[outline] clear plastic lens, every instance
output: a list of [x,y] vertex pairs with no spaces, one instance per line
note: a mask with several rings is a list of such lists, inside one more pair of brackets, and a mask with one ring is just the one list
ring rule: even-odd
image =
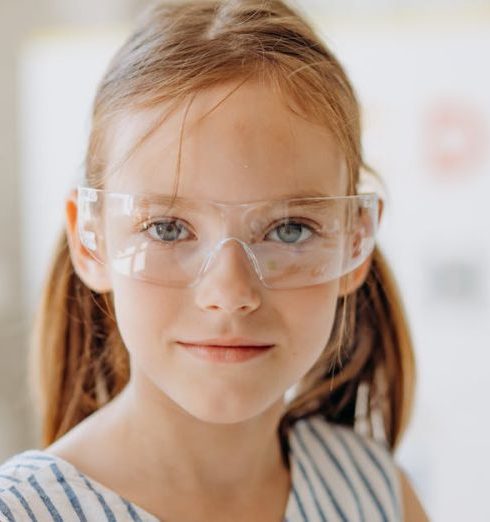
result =
[[373,194],[341,197],[308,198],[280,201],[265,201],[242,204],[227,204],[218,202],[180,199],[173,201],[163,197],[113,193],[89,188],[79,188],[79,229],[81,241],[101,263],[108,263],[115,272],[130,277],[166,286],[185,287],[196,285],[211,266],[215,257],[228,241],[239,241],[262,283],[269,288],[290,288],[316,285],[336,279],[358,267],[373,250],[377,223],[377,196]]

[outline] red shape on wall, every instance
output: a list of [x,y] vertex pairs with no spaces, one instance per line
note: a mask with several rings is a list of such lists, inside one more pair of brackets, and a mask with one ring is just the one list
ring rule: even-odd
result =
[[428,110],[426,119],[424,147],[425,155],[430,171],[438,177],[449,178],[461,178],[476,174],[486,159],[487,147],[487,122],[482,110],[463,100],[437,102]]

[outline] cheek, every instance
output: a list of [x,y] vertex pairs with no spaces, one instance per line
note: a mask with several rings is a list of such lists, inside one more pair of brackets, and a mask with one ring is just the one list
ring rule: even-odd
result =
[[291,350],[292,359],[304,366],[311,367],[323,351],[331,335],[338,297],[338,281],[322,285],[296,290],[289,296],[280,298],[282,303],[280,307],[284,329],[288,335],[287,340]]
[[117,278],[113,285],[115,311],[117,323],[123,340],[129,352],[134,355],[137,350],[138,357],[143,357],[161,345],[161,338],[162,332],[172,332],[178,319],[181,308],[182,292],[174,289],[164,288],[128,278]]

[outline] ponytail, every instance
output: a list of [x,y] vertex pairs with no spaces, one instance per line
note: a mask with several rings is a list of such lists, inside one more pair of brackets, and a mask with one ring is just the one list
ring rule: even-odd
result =
[[29,363],[33,399],[41,418],[41,437],[43,446],[49,445],[119,393],[127,382],[129,374],[128,356],[116,327],[111,303],[108,294],[97,294],[84,285],[73,269],[66,237],[64,232],[59,239],[43,293],[36,321]]

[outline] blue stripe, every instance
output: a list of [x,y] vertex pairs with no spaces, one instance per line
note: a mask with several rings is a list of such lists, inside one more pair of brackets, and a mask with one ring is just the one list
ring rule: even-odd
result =
[[352,483],[347,475],[345,471],[324,439],[319,433],[312,423],[307,423],[306,425],[310,432],[317,440],[328,455],[338,471],[344,479],[348,487],[351,491],[355,501],[357,509],[360,519],[364,522],[365,520],[364,514],[361,505],[359,497]]
[[16,496],[23,507],[27,513],[29,517],[32,522],[37,522],[37,520],[27,502],[23,496],[17,489],[15,486],[11,486],[13,487],[9,488],[12,493]]
[[383,507],[366,476],[361,469],[357,463],[348,445],[344,439],[344,435],[339,432],[334,434],[335,435],[345,450],[361,479],[364,484],[368,490],[373,500],[376,505],[381,516],[384,522],[388,522],[387,516]]
[[311,464],[317,476],[331,500],[339,517],[345,522],[348,522],[348,520],[333,494],[332,491],[326,482],[314,460],[309,453],[299,432],[297,429],[296,433],[297,439],[301,446],[304,452],[308,457]]
[[46,455],[40,455],[36,454],[34,455],[26,455],[26,458],[34,460],[54,461],[55,459],[54,457]]
[[41,469],[40,468],[39,466],[36,466],[28,464],[17,464],[13,467],[18,468],[24,468],[36,471],[37,470]]
[[131,503],[130,503],[126,500],[124,498],[120,497],[122,501],[126,506],[129,513],[133,521],[138,522],[143,522],[139,516],[134,509]]
[[0,513],[1,513],[7,517],[8,522],[15,522],[15,518],[14,518],[12,513],[8,506],[4,503],[4,502],[0,497]]
[[8,479],[9,480],[16,483],[20,483],[21,481],[14,477],[4,474],[0,474],[0,478]]
[[83,475],[80,472],[79,475],[84,481],[88,488],[92,490],[96,496],[99,502],[103,508],[107,519],[110,522],[116,522],[115,516],[113,512],[107,504],[105,500],[101,494],[94,488],[89,480]]
[[320,517],[323,522],[327,522],[322,511],[322,509],[318,502],[318,500],[314,491],[310,480],[302,463],[298,460],[298,465],[302,475],[304,478],[308,486],[309,491],[314,501],[315,506]]
[[386,484],[393,502],[393,504],[397,513],[400,513],[400,508],[398,500],[393,489],[393,486],[386,473],[385,470],[373,452],[359,434],[355,433],[356,437],[361,440],[361,445],[362,447],[381,474]]
[[45,505],[54,521],[57,522],[63,522],[63,521],[59,513],[51,501],[51,499],[46,494],[32,474],[28,479],[29,483],[38,494],[42,501]]
[[299,495],[295,487],[293,485],[292,491],[294,498],[301,513],[304,522],[309,522]]
[[62,487],[80,521],[81,522],[87,522],[86,518],[77,496],[71,487],[66,480],[63,474],[56,463],[51,463],[50,467],[58,482]]

